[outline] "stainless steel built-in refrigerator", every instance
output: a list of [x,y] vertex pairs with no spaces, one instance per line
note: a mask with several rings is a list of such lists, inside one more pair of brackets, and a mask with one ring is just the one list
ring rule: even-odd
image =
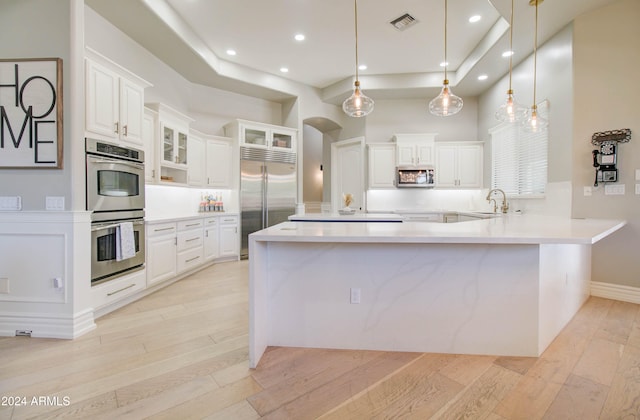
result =
[[240,194],[241,216],[241,247],[240,254],[243,259],[248,258],[248,235],[257,231],[288,220],[289,216],[295,214],[296,192],[296,155],[293,153],[254,148],[241,147],[241,179]]

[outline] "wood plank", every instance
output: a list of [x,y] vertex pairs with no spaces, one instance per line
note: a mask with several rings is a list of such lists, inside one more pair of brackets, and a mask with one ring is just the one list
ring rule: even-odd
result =
[[604,419],[617,418],[640,418],[640,348],[633,346],[626,346],[618,367],[618,370],[610,388],[601,417]]
[[624,345],[606,340],[596,338],[590,341],[573,371],[574,374],[590,380],[607,386],[611,385],[624,350]]
[[609,387],[575,375],[570,375],[566,382],[562,387],[555,399],[545,414],[543,418],[549,420],[564,419],[587,420],[600,418],[600,414],[605,402]]
[[463,385],[468,385],[479,378],[492,364],[496,358],[495,356],[456,355],[453,359],[444,366],[440,368],[439,372],[449,378]]

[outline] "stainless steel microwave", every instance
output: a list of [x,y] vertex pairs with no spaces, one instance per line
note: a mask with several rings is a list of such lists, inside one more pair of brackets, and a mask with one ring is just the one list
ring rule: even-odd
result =
[[396,186],[399,187],[432,188],[435,184],[434,176],[435,172],[434,168],[430,167],[414,168],[416,167],[397,167]]

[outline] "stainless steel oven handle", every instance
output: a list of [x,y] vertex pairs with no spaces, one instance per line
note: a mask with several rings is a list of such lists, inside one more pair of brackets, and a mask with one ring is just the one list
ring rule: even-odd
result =
[[132,167],[136,169],[144,169],[144,164],[142,163],[131,162],[123,160],[115,159],[104,157],[88,157],[89,161],[96,164],[108,164],[115,163],[123,165]]
[[[94,227],[92,227],[91,231],[93,232],[107,229],[119,227],[120,223],[113,223],[111,224],[105,225],[101,225]],[[140,225],[144,224],[144,221],[136,221],[131,223],[134,225]]]

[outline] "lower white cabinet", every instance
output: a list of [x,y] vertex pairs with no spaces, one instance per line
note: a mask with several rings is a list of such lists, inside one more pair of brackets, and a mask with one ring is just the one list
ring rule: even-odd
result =
[[153,222],[147,224],[146,235],[146,247],[147,287],[157,284],[193,270],[205,264],[222,258],[239,257],[239,237],[238,230],[239,220],[237,215],[215,214],[168,222]]
[[239,232],[238,227],[239,225],[237,216],[224,216],[219,219],[219,256],[222,257],[239,255]]
[[203,240],[204,254],[204,260],[207,261],[213,260],[219,256],[219,240],[218,217],[210,217],[204,219],[204,230],[203,228],[204,236]]
[[91,299],[93,308],[98,309],[118,301],[141,290],[144,290],[146,286],[146,271],[143,269],[131,273],[95,286],[91,286]]
[[147,225],[146,235],[147,241],[146,248],[147,286],[175,277],[177,273],[176,251],[177,247],[176,236],[177,226],[175,222],[158,224]]
[[199,266],[204,263],[203,252],[203,219],[196,219],[179,222],[177,228],[177,273],[179,274]]

